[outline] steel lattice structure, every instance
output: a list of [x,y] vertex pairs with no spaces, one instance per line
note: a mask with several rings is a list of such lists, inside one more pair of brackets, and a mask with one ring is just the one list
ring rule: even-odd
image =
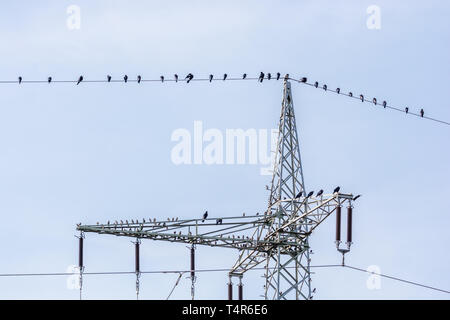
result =
[[[137,238],[190,244],[193,248],[197,245],[238,249],[238,258],[230,271],[230,287],[232,276],[241,279],[246,272],[259,265],[265,265],[265,276],[264,295],[265,299],[311,299],[310,257],[309,236],[332,212],[338,211],[340,220],[340,208],[344,206],[351,208],[353,195],[336,192],[332,194],[323,194],[316,196],[307,194],[304,182],[298,137],[290,82],[285,79],[276,153],[268,207],[264,213],[255,215],[200,219],[179,220],[175,218],[165,220],[117,221],[94,225],[77,225],[77,230],[83,233],[90,232]],[[351,239],[347,241],[347,249],[340,250],[344,254],[350,249]],[[340,243],[340,235],[337,241],[338,250]],[[191,277],[194,283],[194,272]]]

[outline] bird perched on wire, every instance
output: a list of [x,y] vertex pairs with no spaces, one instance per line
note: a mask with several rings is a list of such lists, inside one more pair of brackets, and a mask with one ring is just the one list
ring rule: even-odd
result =
[[109,75],[107,77],[107,82],[111,82],[112,77]]
[[137,82],[140,83],[142,78],[141,77],[139,74],[137,77]]
[[247,75],[245,72],[242,77],[242,79],[246,79]]
[[302,83],[306,83],[307,82],[307,78],[306,77],[302,77],[301,81]]
[[340,187],[339,186],[335,188],[333,192],[334,193],[339,193],[340,189]]
[[125,84],[128,80],[128,76],[126,75],[125,74],[124,79],[123,77]]
[[364,101],[364,95],[360,94],[360,98],[363,103]]
[[258,80],[261,84],[262,83],[264,79],[265,76],[263,72],[260,72],[260,74]]
[[340,88],[337,88],[336,91],[337,94],[340,94]]
[[186,79],[188,84],[194,77],[195,76],[191,73],[190,73],[185,77],[185,81]]
[[163,75],[161,75],[160,78],[161,82],[164,82],[164,78],[165,79]]
[[209,77],[209,82],[212,82],[213,78],[213,74],[210,74]]
[[375,98],[373,98],[373,101],[374,105],[377,105],[377,99]]
[[47,83],[51,83],[52,79],[52,77],[48,77],[47,81],[49,82]]
[[223,77],[224,82],[227,78],[227,76],[226,72],[223,76]]
[[353,93],[351,92],[350,91],[348,95],[350,96],[348,97],[353,97]]
[[422,109],[421,108],[420,113],[421,117],[424,117],[424,110]]
[[327,90],[327,85],[325,84],[324,83],[323,88],[326,92]]
[[267,79],[270,80],[271,80],[271,76],[272,78],[271,73],[268,73],[267,75]]
[[216,220],[216,225],[222,224],[222,219],[220,218]]
[[405,109],[405,113],[408,114],[409,110],[409,108],[407,106]]
[[322,189],[318,191],[317,196],[321,196],[323,194],[323,190]]
[[278,71],[277,74],[276,80],[279,80],[281,75]]
[[20,85],[22,81],[22,77],[20,75],[18,78],[18,82]]
[[208,211],[206,211],[203,215],[202,223],[203,221],[204,223],[205,218],[206,220],[208,216]]
[[174,78],[177,83],[178,81],[178,75],[176,74],[174,74]]
[[318,88],[319,83],[317,81],[314,83],[314,87],[317,88]]
[[387,106],[387,102],[385,101],[384,100],[382,104],[385,109]]

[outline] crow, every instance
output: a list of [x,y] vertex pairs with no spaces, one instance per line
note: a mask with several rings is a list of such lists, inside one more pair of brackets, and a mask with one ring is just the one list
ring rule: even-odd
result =
[[350,91],[348,95],[350,96],[348,97],[353,97],[353,93],[351,92]]
[[364,95],[360,94],[360,98],[363,103],[364,101]]
[[137,82],[140,83],[142,78],[141,77],[139,74],[137,77]]
[[324,83],[323,88],[326,92],[327,90],[327,85],[325,84]]
[[227,78],[227,74],[225,73],[223,77],[224,82]]
[[216,223],[217,225],[222,224],[222,219],[220,218],[216,220]]
[[314,85],[315,88],[318,88],[319,83],[316,81]]
[[22,77],[20,75],[18,78],[18,82],[20,85],[22,81]]
[[248,74],[244,73],[242,79],[246,79],[247,75]]
[[339,186],[335,188],[333,192],[334,193],[338,193],[340,191],[340,187]]
[[374,105],[377,105],[377,99],[375,98],[373,98],[373,101]]
[[268,73],[267,78],[269,80],[271,80],[271,73]]
[[191,73],[190,73],[184,78],[188,81],[186,82],[189,83],[194,77],[195,76]]
[[107,81],[110,82],[111,82],[112,77],[109,75],[107,77]]
[[314,191],[312,191],[308,193],[307,198],[311,197],[314,193]]
[[421,117],[424,117],[424,110],[422,109],[421,108],[420,113]]
[[387,106],[387,102],[385,101],[384,100],[382,104],[385,109]]
[[354,201],[361,197],[361,195],[358,195],[356,196],[352,199]]
[[408,114],[409,110],[409,108],[407,106],[405,109],[405,113]]
[[52,79],[52,77],[48,77],[48,83],[51,83]]
[[263,72],[260,72],[260,75],[258,79],[260,83],[261,82],[262,83],[264,79],[264,75],[265,76]]
[[77,82],[77,86],[78,85],[83,81],[83,76],[80,76]]
[[177,83],[178,81],[178,75],[176,74],[174,74],[174,78]]
[[340,88],[337,88],[336,91],[337,94],[340,94]]
[[301,190],[296,196],[295,198],[297,199],[301,197],[303,193]]
[[277,75],[276,80],[279,80],[281,75],[278,71]]
[[160,76],[161,82],[164,82],[164,78],[165,79],[163,75]]
[[323,190],[322,189],[318,191],[317,196],[321,196],[323,194]]
[[124,79],[123,77],[125,84],[127,82],[128,78],[127,74],[126,76],[125,74]]
[[203,215],[202,223],[203,221],[204,223],[204,221],[208,216],[208,211],[206,211]]
[[212,82],[213,78],[213,76],[211,73],[209,76],[209,82]]
[[301,80],[301,82],[306,83],[307,82],[307,78],[305,77],[304,76]]

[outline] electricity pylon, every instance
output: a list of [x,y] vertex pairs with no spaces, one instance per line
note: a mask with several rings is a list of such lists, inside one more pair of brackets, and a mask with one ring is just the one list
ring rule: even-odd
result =
[[[309,237],[315,228],[335,211],[339,211],[339,236],[336,237],[338,249],[340,242],[340,208],[346,204],[351,209],[353,194],[336,193],[315,195],[306,192],[304,183],[297,130],[290,82],[285,80],[274,167],[268,207],[265,213],[248,216],[221,217],[217,218],[179,220],[175,218],[164,220],[153,219],[138,221],[131,220],[95,225],[77,225],[78,231],[155,240],[186,243],[192,245],[192,253],[196,245],[232,248],[239,250],[238,259],[229,272],[230,278],[229,291],[232,295],[231,277],[239,277],[240,281],[246,272],[260,265],[264,265],[265,273],[264,299],[311,299],[310,256]],[[351,236],[346,245],[349,249],[351,242]],[[194,284],[194,270],[191,270]],[[349,250],[342,250],[343,254]]]

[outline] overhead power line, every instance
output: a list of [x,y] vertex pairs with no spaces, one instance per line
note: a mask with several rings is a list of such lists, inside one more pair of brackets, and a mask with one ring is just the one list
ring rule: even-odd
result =
[[[416,282],[385,274],[373,272],[360,268],[348,265],[334,264],[325,264],[323,265],[311,265],[310,268],[334,268],[339,267],[380,276],[386,278],[396,281],[444,293],[450,294],[450,291]],[[55,276],[69,276],[78,275],[77,272],[56,272],[52,273],[1,273],[0,277],[32,277]],[[183,274],[191,272],[191,270],[152,270],[148,271],[139,271],[143,274],[180,274],[173,289],[178,285],[180,279]],[[83,275],[90,275],[94,276],[107,275],[135,275],[135,271],[107,271],[103,272],[83,272]],[[208,269],[201,269],[195,270],[196,273],[219,272],[229,272],[229,268],[210,268]],[[266,270],[264,267],[256,267],[248,271]],[[287,268],[293,268],[292,266]]]
[[408,107],[401,108],[390,105],[384,100],[383,102],[374,98],[369,99],[362,94],[354,94],[352,91],[344,92],[339,88],[331,89],[325,84],[320,85],[316,82],[312,83],[308,82],[306,77],[298,79],[292,78],[287,74],[283,76],[279,73],[274,74],[261,72],[259,77],[248,77],[245,73],[240,77],[228,77],[227,73],[215,78],[214,74],[207,77],[196,78],[191,72],[184,78],[176,74],[170,77],[161,76],[154,79],[145,79],[138,75],[134,80],[125,75],[120,79],[114,79],[109,75],[104,79],[94,79],[92,80],[86,79],[82,76],[74,80],[60,80],[49,77],[45,80],[27,80],[19,76],[17,80],[0,80],[0,84],[33,84],[70,83],[78,85],[82,83],[126,83],[131,82],[135,83],[156,82],[184,82],[188,83],[202,81],[200,82],[235,81],[257,81],[261,83],[264,81],[285,79],[304,84],[313,87],[321,89],[325,92],[330,92],[334,93],[364,102],[369,103],[389,109],[415,116],[446,125],[450,125],[450,122],[426,116],[423,108],[416,112]]

